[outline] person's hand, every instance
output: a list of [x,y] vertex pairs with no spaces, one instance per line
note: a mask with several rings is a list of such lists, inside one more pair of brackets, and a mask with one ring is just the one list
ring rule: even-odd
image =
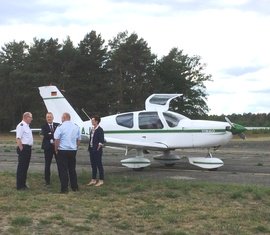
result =
[[103,144],[99,143],[97,149],[98,150],[103,146],[101,145]]

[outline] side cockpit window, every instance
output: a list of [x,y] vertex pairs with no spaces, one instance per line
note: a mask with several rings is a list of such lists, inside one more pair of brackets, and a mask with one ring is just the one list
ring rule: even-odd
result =
[[179,116],[168,112],[164,112],[163,115],[169,127],[176,127],[180,121],[182,119],[183,119],[179,114]]
[[123,114],[116,116],[116,123],[121,126],[129,128],[133,128],[134,124],[133,119],[133,113],[129,113],[127,114]]
[[163,127],[163,125],[159,117],[157,112],[141,112],[143,113],[139,113],[139,128],[142,129],[162,129]]

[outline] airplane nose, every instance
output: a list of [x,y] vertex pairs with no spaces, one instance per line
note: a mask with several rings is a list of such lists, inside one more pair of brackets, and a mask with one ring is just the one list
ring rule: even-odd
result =
[[232,133],[234,134],[238,134],[242,133],[247,130],[245,127],[239,124],[234,123],[234,124],[231,129]]
[[239,124],[233,123],[226,117],[225,116],[225,120],[230,124],[230,128],[228,130],[226,125],[226,130],[227,130],[231,131],[233,135],[238,134],[240,138],[245,139],[245,137],[244,133],[247,129],[243,126]]

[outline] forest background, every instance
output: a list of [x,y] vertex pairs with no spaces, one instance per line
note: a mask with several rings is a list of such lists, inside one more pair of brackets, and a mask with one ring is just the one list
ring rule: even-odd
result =
[[[121,32],[106,44],[102,36],[95,31],[91,31],[75,46],[68,36],[63,43],[59,43],[57,39],[50,38],[49,40],[34,38],[30,46],[23,41],[6,43],[0,50],[0,90],[1,94],[0,105],[0,131],[5,132],[15,128],[22,117],[23,112],[28,111],[32,112],[34,119],[31,126],[38,128],[44,122],[46,110],[38,91],[38,87],[51,84],[56,85],[83,119],[87,118],[82,109],[86,110],[89,115],[96,114],[103,116],[124,112],[144,109],[145,99],[153,93],[173,93],[184,94],[181,98],[172,102],[170,109],[195,119],[208,119],[224,121],[224,115],[208,115],[209,109],[207,102],[207,90],[204,83],[212,80],[211,74],[205,73],[206,64],[201,63],[200,56],[190,56],[177,48],[172,48],[168,54],[160,58],[151,52],[151,48],[146,41],[135,33]],[[270,126],[270,113],[245,113],[227,115],[232,121],[247,126]]]

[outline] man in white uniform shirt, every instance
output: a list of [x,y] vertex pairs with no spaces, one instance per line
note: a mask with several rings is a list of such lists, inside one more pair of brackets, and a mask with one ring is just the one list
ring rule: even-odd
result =
[[25,112],[23,115],[23,120],[17,125],[16,130],[16,141],[17,145],[18,161],[16,177],[16,186],[17,190],[25,190],[29,188],[26,185],[27,173],[29,166],[30,161],[33,142],[33,137],[32,132],[29,126],[32,120],[32,114],[29,112]]

